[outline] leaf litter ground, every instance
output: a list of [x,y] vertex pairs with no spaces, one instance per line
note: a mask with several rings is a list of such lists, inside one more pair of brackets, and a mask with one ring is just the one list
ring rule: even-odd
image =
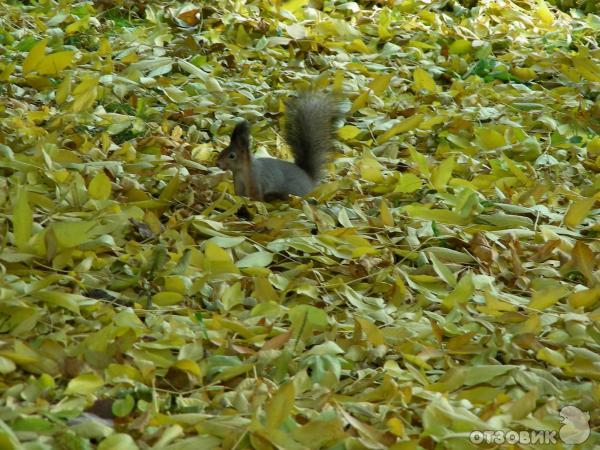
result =
[[[5,1],[0,14],[0,329],[0,443],[6,449],[244,449],[384,449],[483,448],[468,439],[472,430],[554,431],[557,442],[544,448],[564,448],[559,438],[572,436],[559,417],[560,408],[570,404],[584,412],[574,432],[593,433],[578,449],[598,445],[600,386],[600,294],[598,202],[600,195],[600,51],[597,44],[600,19],[593,3],[579,2],[583,9],[562,13],[545,1],[446,2],[220,1],[200,3],[107,1],[87,2]],[[252,203],[232,195],[231,180],[212,164],[235,121],[243,117],[253,123],[254,149],[260,154],[288,157],[281,135],[285,99],[295,90],[310,86],[343,92],[347,115],[338,133],[340,144],[313,199],[271,204]],[[520,438],[519,448],[541,448]]]

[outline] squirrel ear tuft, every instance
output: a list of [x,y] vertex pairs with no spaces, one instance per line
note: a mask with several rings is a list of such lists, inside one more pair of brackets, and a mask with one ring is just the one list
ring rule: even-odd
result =
[[245,119],[236,125],[232,133],[231,137],[231,141],[230,145],[235,146],[239,148],[248,149],[249,145],[250,128],[249,124]]

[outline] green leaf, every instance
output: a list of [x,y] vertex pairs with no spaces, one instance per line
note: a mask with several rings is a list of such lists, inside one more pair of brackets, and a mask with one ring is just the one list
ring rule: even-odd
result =
[[185,298],[181,293],[175,292],[171,292],[163,291],[165,292],[160,292],[152,296],[152,302],[157,306],[161,306],[161,307],[174,305],[183,302]]
[[135,406],[135,400],[132,395],[128,395],[123,398],[115,400],[112,405],[112,411],[115,416],[120,417],[125,417],[129,415],[133,410]]
[[95,373],[86,373],[78,376],[74,378],[69,382],[65,391],[65,394],[70,395],[76,394],[81,395],[85,395],[96,394],[99,389],[104,385],[103,379]]
[[14,237],[16,246],[19,250],[23,250],[27,245],[32,234],[33,218],[33,213],[28,201],[28,195],[25,188],[20,188],[12,216],[12,220],[14,229]]
[[258,267],[266,267],[270,265],[273,259],[273,254],[269,252],[262,251],[258,251],[247,255],[236,263],[237,268]]
[[11,429],[4,421],[0,419],[0,448],[8,450],[24,450],[24,447],[20,443],[17,437]]
[[58,222],[51,225],[52,230],[53,230],[60,249],[76,247],[89,241],[94,235],[91,230],[97,225],[97,222],[91,221],[65,221],[63,222]]
[[59,291],[41,290],[31,294],[36,298],[50,304],[62,307],[76,314],[79,314],[79,306],[82,301],[87,301],[88,299],[80,295]]
[[135,442],[131,436],[127,434],[117,433],[109,436],[101,442],[98,446],[98,450],[138,450],[139,447],[135,444]]
[[519,367],[514,365],[486,365],[483,364],[471,367],[466,370],[465,385],[469,386],[487,382],[503,375]]

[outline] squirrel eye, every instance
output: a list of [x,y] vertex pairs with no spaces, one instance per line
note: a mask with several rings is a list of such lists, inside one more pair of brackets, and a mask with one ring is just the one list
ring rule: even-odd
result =
[[230,159],[235,159],[236,155],[235,153],[230,153],[229,156]]

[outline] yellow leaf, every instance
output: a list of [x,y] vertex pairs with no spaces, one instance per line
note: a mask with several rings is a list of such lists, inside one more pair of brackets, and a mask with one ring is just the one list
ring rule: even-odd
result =
[[236,283],[227,287],[221,296],[221,302],[226,311],[228,311],[235,306],[241,305],[244,300],[245,296],[240,283]]
[[423,42],[413,40],[409,40],[408,45],[408,46],[417,48],[421,49],[430,50],[437,48],[434,45]]
[[367,341],[374,346],[377,346],[385,344],[385,340],[384,336],[382,332],[375,324],[368,320],[360,317],[355,317],[355,319],[359,324],[365,334]]
[[360,94],[354,101],[351,108],[351,112],[355,112],[362,108],[362,107],[366,105],[369,98],[369,92],[365,90],[365,91]]
[[57,75],[68,66],[69,66],[74,56],[74,51],[62,51],[45,56],[39,64],[34,68],[38,73],[42,75]]
[[513,68],[511,71],[512,74],[518,78],[523,81],[529,81],[533,80],[536,76],[536,72],[533,69],[529,68]]
[[92,106],[97,97],[98,78],[86,77],[82,81],[73,91],[74,101],[71,107],[73,113],[80,112]]
[[64,393],[68,395],[77,394],[86,395],[95,394],[99,388],[100,388],[104,385],[104,381],[101,377],[94,373],[86,373],[78,376],[70,381]]
[[200,368],[198,364],[194,361],[188,359],[184,359],[176,362],[173,366],[190,373],[197,377],[201,377],[202,373]]
[[578,73],[589,81],[594,82],[600,82],[600,66],[593,61],[592,59],[588,58],[584,52],[580,52],[580,53],[572,58],[574,67]]
[[73,294],[59,291],[41,290],[32,294],[36,298],[46,303],[62,307],[76,314],[79,314],[79,303],[87,299],[87,298],[77,294]]
[[437,115],[429,118],[425,120],[420,124],[419,128],[423,130],[429,130],[433,128],[434,126],[444,122],[449,118],[443,114],[439,114]]
[[19,440],[15,433],[4,421],[5,420],[0,419],[0,444],[1,448],[8,450],[22,450],[24,447]]
[[557,351],[544,347],[537,351],[536,358],[542,361],[544,361],[555,367],[565,367],[567,364],[565,357]]
[[171,200],[176,193],[179,187],[180,181],[178,176],[171,177],[171,179],[165,188],[164,188],[159,197],[159,200],[166,201]]
[[580,80],[580,76],[579,72],[569,65],[564,64],[560,64],[559,69],[563,75],[564,74],[571,82],[578,83]]
[[507,413],[511,416],[513,420],[519,420],[523,419],[529,415],[536,407],[537,401],[540,396],[537,387],[533,386],[531,390],[523,395],[519,398],[509,404],[510,405],[507,411]]
[[588,142],[587,146],[587,150],[590,155],[593,156],[600,155],[600,136],[596,136]]
[[440,192],[445,192],[447,184],[451,177],[454,167],[455,162],[453,157],[451,156],[444,160],[441,164],[433,169],[431,178],[431,182],[433,186],[436,190]]
[[170,275],[164,277],[164,290],[167,291],[176,292],[182,294],[187,294],[188,290],[191,285],[191,282],[188,277],[186,277],[179,275]]
[[452,54],[462,55],[470,52],[472,47],[471,42],[465,39],[459,39],[455,41],[449,46],[449,53]]
[[40,109],[42,110],[28,112],[27,115],[28,119],[37,124],[48,119],[49,117],[49,111],[45,109]]
[[90,27],[89,26],[89,17],[85,17],[72,23],[68,25],[65,29],[65,31],[68,35],[76,33],[85,30]]
[[380,217],[382,222],[384,226],[393,226],[394,224],[394,220],[392,215],[387,204],[386,200],[382,198],[381,200],[380,211]]
[[105,200],[109,198],[111,193],[111,182],[108,176],[102,171],[99,171],[89,184],[88,188],[88,192],[91,198],[97,200]]
[[566,214],[565,213],[564,221],[566,225],[571,227],[575,227],[581,223],[585,218],[588,214],[595,202],[595,198],[585,198],[576,201],[571,204]]
[[532,183],[532,179],[525,174],[517,165],[516,163],[509,158],[504,154],[502,154],[502,159],[507,165],[512,174],[522,183],[526,185],[530,185]]
[[262,277],[258,276],[260,277],[255,277],[254,284],[254,291],[252,295],[260,302],[266,303],[267,302],[279,302],[280,296],[266,277]]
[[369,54],[373,52],[373,50],[366,45],[361,39],[355,39],[350,42],[350,44],[346,45],[346,48],[351,52],[359,52],[365,54]]
[[112,48],[110,42],[108,38],[105,37],[100,40],[98,51],[98,54],[102,56],[110,56],[112,53]]
[[540,332],[542,327],[541,322],[540,315],[536,314],[531,316],[524,322],[521,325],[518,329],[518,332],[515,334],[536,334]]
[[207,242],[205,248],[205,258],[203,263],[205,270],[211,273],[239,273],[230,256],[226,251],[211,242]]
[[[15,371],[17,368],[15,362],[8,358],[3,356],[0,356],[0,374],[5,375]],[[0,438],[0,446],[2,445],[1,436]],[[0,447],[0,448],[4,448],[5,447]],[[28,317],[32,317],[31,315]]]
[[11,62],[13,63],[8,63],[4,68],[0,74],[0,81],[8,81],[13,72],[14,72],[14,68],[16,67],[16,62]]
[[4,357],[9,359],[17,364],[23,365],[26,364],[34,364],[40,362],[40,356],[38,353],[21,341],[17,340],[14,344],[14,350],[11,350],[10,348],[0,351],[0,355]]
[[460,215],[453,211],[441,209],[431,209],[421,205],[407,205],[403,207],[404,210],[409,216],[421,219],[456,225],[466,225],[469,220],[460,216]]
[[42,60],[44,56],[47,43],[47,39],[43,39],[34,45],[25,59],[23,63],[23,74],[25,75],[33,71],[38,65]]
[[269,252],[263,251],[256,251],[258,252],[251,253],[245,256],[236,263],[236,267],[240,268],[263,267],[268,267],[271,263],[273,259],[273,254]]
[[123,57],[121,60],[124,63],[133,63],[138,61],[139,59],[138,53],[132,52]]
[[361,131],[358,127],[351,125],[348,125],[344,126],[338,130],[338,135],[339,135],[341,139],[346,140],[352,139],[356,137]]
[[289,310],[289,318],[291,322],[291,332],[294,337],[303,339],[313,334],[314,330],[324,330],[329,326],[328,324],[327,315],[323,309],[308,305],[296,305]]
[[579,308],[581,307],[590,309],[596,306],[596,305],[600,299],[600,287],[593,288],[579,291],[571,294],[568,298],[568,303],[574,308]]
[[390,9],[386,7],[382,9],[379,15],[378,26],[378,34],[380,39],[390,39],[393,35],[389,30],[392,21],[392,17]]
[[408,118],[395,125],[377,138],[377,143],[380,144],[384,143],[392,137],[400,133],[403,133],[415,129],[420,125],[424,118],[424,114],[416,114]]
[[434,253],[430,253],[429,257],[432,263],[432,266],[435,272],[445,283],[454,288],[456,288],[457,284],[457,279],[456,275],[452,272],[450,268],[437,258]]
[[131,380],[142,382],[142,376],[140,372],[135,368],[129,365],[123,364],[109,364],[105,371],[108,382],[116,378],[127,378]]
[[565,286],[559,286],[554,288],[541,291],[535,292],[529,305],[530,308],[538,310],[544,310],[558,302],[561,298],[565,296],[569,293],[570,289]]
[[412,173],[398,173],[398,181],[395,187],[393,192],[408,193],[414,192],[421,188],[422,184],[421,179]]
[[437,86],[433,78],[429,74],[428,72],[420,68],[416,68],[413,74],[413,78],[414,82],[413,85],[413,89],[416,93],[424,89],[433,93],[437,91]]
[[369,85],[369,87],[375,95],[380,96],[388,87],[392,77],[392,73],[379,75],[374,78]]
[[417,167],[419,169],[419,173],[422,174],[425,178],[429,178],[430,176],[429,164],[426,156],[417,151],[414,147],[410,146],[409,151],[410,157],[412,161]]
[[237,45],[241,47],[245,47],[251,42],[251,38],[245,30],[244,26],[240,24],[237,29],[236,37],[235,41]]
[[582,241],[578,240],[572,250],[571,255],[574,264],[586,278],[587,280],[591,280],[593,275],[593,271],[595,266],[594,255],[593,251]]
[[547,26],[551,26],[554,21],[554,17],[544,0],[538,0],[538,5],[536,13],[543,25]]
[[156,234],[160,234],[162,229],[162,225],[160,221],[154,212],[148,210],[148,211],[145,212],[144,217],[144,221],[149,227],[152,232]]
[[[316,416],[307,423],[297,427],[290,427],[288,432],[294,440],[302,444],[304,449],[313,449],[328,448],[327,445],[332,442],[341,442],[348,437],[344,429],[344,424],[341,419],[336,415],[336,417],[324,418]],[[256,446],[255,450],[263,450],[263,448]],[[285,448],[284,445],[278,448]]]
[[[138,450],[139,448],[132,437],[130,435],[123,433],[113,433],[101,441],[98,446],[96,450]],[[201,449],[201,446],[196,447]],[[161,444],[160,447],[164,447]]]
[[27,191],[21,186],[12,215],[13,231],[14,239],[16,247],[20,250],[23,250],[26,246],[32,234],[33,218],[33,213],[29,204]]
[[496,297],[487,290],[484,295],[485,295],[485,306],[478,306],[477,309],[485,314],[488,314],[492,316],[499,316],[506,312],[513,312],[517,310],[516,306],[510,303],[501,300]]
[[404,13],[412,13],[416,12],[418,7],[417,6],[415,0],[403,0],[399,3],[395,2],[394,5],[397,5],[399,10],[400,11]]
[[476,142],[485,149],[488,150],[494,149],[506,145],[506,141],[503,135],[497,131],[491,128],[476,128],[475,131],[476,138]]
[[288,11],[293,13],[308,4],[308,0],[290,0],[283,4],[282,8]]
[[424,20],[426,22],[432,25],[435,24],[437,15],[434,12],[426,10],[421,10],[419,13],[420,18]]
[[88,241],[91,237],[90,230],[98,223],[93,221],[72,221],[66,222],[58,222],[51,225],[51,229],[53,230],[57,242],[61,250],[78,246]]
[[376,183],[383,181],[383,176],[382,171],[383,167],[374,157],[371,153],[367,152],[363,157],[358,163],[359,168],[362,179]]
[[452,292],[445,298],[444,298],[442,303],[445,310],[450,311],[454,307],[468,302],[472,298],[474,290],[473,277],[471,272],[467,272],[467,274],[463,275],[460,279]]
[[177,292],[172,292],[164,291],[153,295],[152,299],[152,303],[158,306],[164,307],[165,306],[169,306],[180,303],[184,301],[184,296]]
[[396,276],[394,281],[393,288],[393,294],[390,300],[390,303],[396,306],[401,305],[408,296],[408,291],[405,284],[402,279],[398,276]]
[[333,92],[339,93],[342,92],[344,79],[345,75],[344,71],[340,69],[336,70],[332,87]]
[[403,357],[406,361],[411,363],[422,369],[427,370],[431,370],[434,368],[428,364],[425,360],[420,357],[416,355],[407,354],[403,354]]
[[265,407],[266,417],[266,428],[269,430],[275,430],[279,428],[283,422],[290,414],[293,408],[295,400],[295,390],[293,382],[288,382],[279,388],[277,392],[273,396],[267,403]]
[[403,436],[404,432],[404,426],[402,421],[396,417],[391,417],[386,423],[390,430],[390,432],[396,436]]

